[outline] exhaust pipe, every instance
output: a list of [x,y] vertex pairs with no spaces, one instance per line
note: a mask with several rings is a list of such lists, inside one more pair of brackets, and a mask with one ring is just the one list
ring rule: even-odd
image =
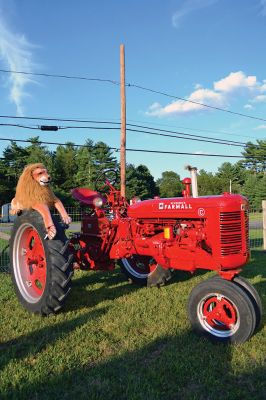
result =
[[197,178],[197,168],[189,165],[188,165],[184,168],[190,171],[191,177],[192,193],[192,197],[198,197],[198,193]]

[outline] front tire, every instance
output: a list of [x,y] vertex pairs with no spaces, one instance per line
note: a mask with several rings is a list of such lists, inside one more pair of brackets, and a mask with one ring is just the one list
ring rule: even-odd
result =
[[36,211],[25,211],[19,216],[15,220],[10,240],[10,250],[11,272],[13,282],[17,296],[20,302],[28,311],[45,315],[59,311],[62,307],[71,289],[71,278],[73,274],[72,263],[72,256],[69,251],[67,238],[63,229],[59,223],[54,218],[52,218],[58,232],[53,240],[45,240],[46,232],[41,215]]
[[151,256],[132,255],[131,257],[127,258],[122,258],[119,262],[122,271],[132,282],[142,286],[152,287],[153,286],[158,286],[164,285],[167,281],[171,279],[172,275],[171,270],[162,268]]
[[206,336],[211,339],[220,342],[242,343],[248,340],[253,333],[256,325],[256,311],[252,301],[243,288],[230,281],[219,279],[209,279],[196,286],[191,292],[188,304],[188,313],[191,324],[194,330],[200,334]]
[[[244,290],[249,297],[253,304],[254,310],[255,308],[256,320],[255,328],[256,330],[259,326],[262,318],[263,309],[261,300],[259,295],[257,291],[253,285],[246,279],[241,276],[237,275],[233,278],[232,282]],[[210,279],[222,281],[222,278],[219,276],[214,276],[214,277]]]

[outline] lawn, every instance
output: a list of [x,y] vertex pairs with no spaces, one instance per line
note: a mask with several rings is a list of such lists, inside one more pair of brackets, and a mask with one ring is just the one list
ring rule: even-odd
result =
[[[199,282],[208,278],[212,273],[201,273],[192,277],[184,272],[177,272],[170,284],[160,289],[155,288],[145,289],[128,283],[118,269],[111,273],[95,272],[75,272],[72,292],[63,311],[57,315],[45,318],[27,313],[17,302],[12,286],[10,276],[4,273],[0,274],[1,283],[0,296],[0,399],[31,399],[89,399],[142,400],[181,399],[266,399],[266,364],[265,360],[266,348],[266,318],[264,313],[261,327],[249,341],[241,345],[217,345],[197,336],[191,331],[186,312],[187,301],[190,290]],[[265,310],[266,306],[266,255],[261,251],[253,251],[251,261],[242,274],[252,282],[260,294]]]

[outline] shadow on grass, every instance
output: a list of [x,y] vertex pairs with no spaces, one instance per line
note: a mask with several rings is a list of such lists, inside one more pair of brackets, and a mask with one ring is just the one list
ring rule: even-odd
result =
[[18,387],[10,388],[2,392],[1,400],[24,399],[53,400],[70,399],[74,398],[96,400],[106,399],[129,400],[137,399],[141,400],[216,399],[248,399],[252,398],[263,399],[266,391],[265,375],[266,371],[264,367],[258,368],[250,360],[249,372],[234,375],[231,367],[232,349],[231,345],[215,345],[202,338],[198,338],[190,331],[174,337],[163,337],[135,351],[120,354],[105,362],[96,363],[89,361],[84,365],[55,374],[50,365],[43,376],[35,379],[32,383],[23,379]]
[[[52,344],[58,340],[64,338],[71,332],[85,324],[89,321],[98,319],[107,312],[108,308],[101,308],[103,309],[94,310],[74,319],[62,322],[39,329],[27,335],[20,336],[16,339],[0,343],[0,370],[12,360],[17,360],[22,359],[28,356],[33,356],[44,350],[47,346]],[[57,318],[52,316],[51,318]]]
[[[82,276],[73,280],[72,292],[71,293],[64,309],[67,311],[76,310],[85,307],[93,307],[102,302],[108,300],[115,300],[115,299],[140,289],[140,286],[127,282],[125,276],[118,270],[108,272],[104,271],[98,271],[94,272],[90,271],[86,272],[82,272]],[[95,289],[93,285],[99,284],[99,287]]]

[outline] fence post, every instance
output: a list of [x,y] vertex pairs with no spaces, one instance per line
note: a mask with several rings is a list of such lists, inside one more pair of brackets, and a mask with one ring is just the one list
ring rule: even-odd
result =
[[263,200],[262,202],[263,218],[263,249],[266,250],[266,200]]

